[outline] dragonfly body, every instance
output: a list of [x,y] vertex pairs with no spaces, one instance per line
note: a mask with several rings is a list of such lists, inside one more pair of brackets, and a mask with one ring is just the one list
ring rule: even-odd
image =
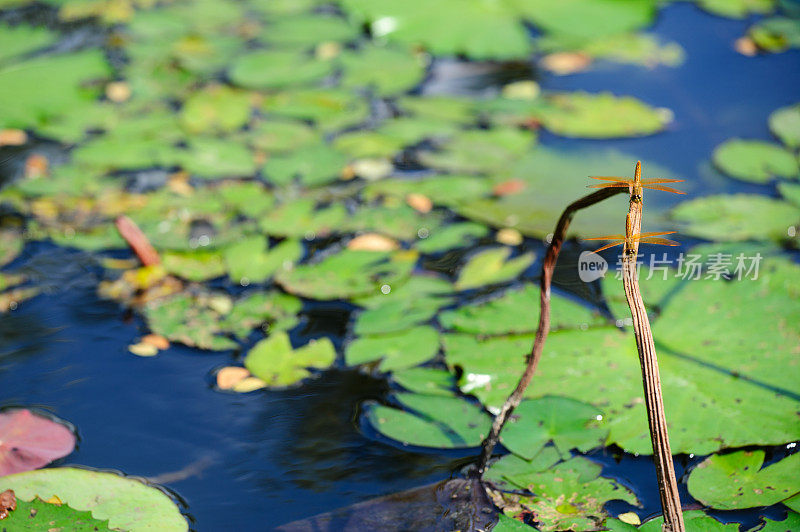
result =
[[637,163],[633,179],[614,176],[590,176],[590,178],[610,182],[601,184],[589,185],[589,188],[628,188],[631,196],[631,200],[638,203],[642,203],[643,191],[644,188],[659,190],[680,194],[684,194],[684,192],[670,187],[663,186],[662,183],[675,183],[684,181],[679,179],[664,179],[660,178],[648,179],[641,179],[641,165]]

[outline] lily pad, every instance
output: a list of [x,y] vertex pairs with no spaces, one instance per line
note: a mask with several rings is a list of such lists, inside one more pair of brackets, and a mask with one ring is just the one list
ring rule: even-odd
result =
[[413,445],[437,448],[461,448],[478,446],[491,428],[491,420],[481,408],[458,397],[449,396],[402,393],[394,395],[398,401],[412,412],[375,404],[367,410],[367,418],[375,429],[386,437],[399,441],[404,445]]
[[472,222],[463,222],[440,227],[431,232],[424,240],[420,240],[415,244],[415,248],[421,252],[426,253],[436,253],[458,248],[474,245],[475,241],[486,236],[489,232],[487,227],[481,224]]
[[342,153],[323,143],[303,147],[286,154],[277,155],[269,159],[264,169],[269,181],[281,185],[286,185],[296,179],[305,185],[312,186],[326,184],[339,179],[343,169],[347,162],[347,158]]
[[597,93],[575,92],[558,94],[548,97],[552,107],[542,109],[539,114],[543,126],[555,134],[568,137],[587,138],[610,138],[646,136],[662,130],[670,122],[670,113],[652,107],[633,97],[619,97],[609,93]]
[[401,386],[407,390],[413,392],[426,395],[434,395],[451,396],[455,388],[455,382],[452,374],[445,370],[428,367],[415,367],[392,372],[392,379]]
[[55,460],[68,455],[74,450],[76,438],[72,431],[65,424],[37,415],[26,409],[14,409],[0,412],[0,477],[11,474],[39,468],[44,466]]
[[800,184],[783,182],[778,184],[778,189],[782,196],[789,201],[794,204],[800,207]]
[[339,59],[344,69],[342,80],[343,86],[373,88],[379,95],[391,95],[409,90],[416,86],[423,78],[425,73],[425,56],[415,55],[406,51],[383,47],[366,47],[359,50],[342,54]]
[[96,519],[108,522],[108,527],[134,532],[150,532],[154,531],[177,532],[188,530],[188,524],[170,498],[163,492],[136,480],[110,473],[67,467],[18,473],[0,478],[0,491],[13,488],[19,500],[30,501],[37,497],[47,500],[56,495],[64,504],[78,511],[88,511]]
[[[357,20],[368,24],[373,37],[409,46],[423,45],[433,54],[442,55],[464,54],[477,59],[505,59],[526,57],[530,51],[530,40],[515,11],[508,2],[497,2],[481,0],[464,3],[458,0],[442,0],[433,4],[420,0],[410,0],[401,4],[390,0],[347,0],[342,3],[346,11]],[[435,22],[448,19],[453,13],[459,13],[459,23],[443,25]]]
[[281,116],[310,120],[314,122],[322,129],[326,131],[334,130],[360,123],[369,116],[369,108],[365,100],[348,91],[324,90],[293,90],[269,95],[264,99],[263,110]]
[[17,56],[21,56],[39,50],[52,44],[57,40],[58,35],[45,28],[27,26],[22,24],[14,26],[0,25],[0,64],[13,60]]
[[254,327],[269,323],[269,330],[273,331],[290,329],[296,325],[298,321],[297,315],[302,308],[302,302],[296,297],[277,291],[265,292],[259,291],[245,296],[235,301],[232,310],[221,320],[221,328],[234,334],[237,338],[244,339],[252,332]]
[[[723,524],[712,517],[699,510],[683,511],[683,516],[685,527],[688,532],[737,532],[740,528],[738,523],[731,523]],[[662,515],[657,517],[650,519],[638,527],[624,522],[618,519],[607,519],[606,526],[610,532],[632,532],[636,531],[653,532],[659,532],[663,530],[664,519]]]
[[799,527],[800,527],[800,513],[789,511],[786,519],[780,520],[765,519],[765,526],[759,530],[761,532],[788,532]]
[[709,240],[730,241],[781,239],[787,238],[788,229],[800,222],[800,209],[786,202],[760,195],[747,194],[707,196],[683,202],[672,211],[671,218],[684,223],[681,232]]
[[262,40],[283,47],[301,46],[311,47],[324,42],[337,42],[344,43],[356,39],[359,35],[358,28],[341,17],[322,14],[301,14],[303,15],[277,17],[267,26],[262,34]]
[[797,481],[797,472],[800,467],[800,454],[795,453],[773,464],[762,468],[764,457],[764,451],[742,451],[721,455],[713,455],[693,469],[688,481],[688,487],[691,494],[702,503],[713,508],[731,510],[772,505],[791,497],[800,491]]
[[749,28],[748,35],[759,48],[771,52],[782,52],[788,49],[800,47],[800,24],[796,17],[775,16],[761,20]]
[[310,240],[320,236],[325,236],[330,234],[340,226],[347,216],[347,212],[342,204],[336,203],[319,209],[316,202],[311,198],[301,198],[296,200],[283,203],[260,218],[259,222],[260,228],[269,235],[283,237],[304,237]]
[[182,164],[183,168],[196,176],[208,179],[237,176],[252,176],[257,170],[256,160],[253,153],[246,147],[238,143],[222,139],[194,137],[189,143],[189,151],[182,156]]
[[775,177],[796,178],[800,172],[797,160],[791,152],[777,145],[761,141],[734,139],[726,142],[715,149],[713,156],[714,164],[726,174],[741,180],[759,183],[766,183]]
[[260,50],[248,53],[237,59],[232,66],[229,75],[234,84],[247,88],[256,89],[271,89],[310,84],[320,80],[331,73],[332,65],[329,61],[318,60],[304,54],[286,50]]
[[535,261],[534,253],[527,253],[509,260],[512,249],[507,247],[498,247],[485,250],[471,256],[461,269],[455,285],[458,290],[465,290],[491,284],[503,283],[514,279],[524,271]]
[[236,342],[220,334],[225,332],[220,323],[225,312],[218,311],[226,308],[230,309],[231,303],[227,296],[206,294],[196,297],[182,293],[170,297],[156,300],[148,303],[144,308],[144,313],[149,327],[153,333],[166,337],[171,341],[179,342],[184,344],[210,350],[225,350],[237,347]]
[[[516,334],[535,331],[538,325],[540,302],[540,289],[536,286],[530,285],[520,290],[516,289],[509,290],[499,297],[478,304],[464,305],[456,309],[444,311],[439,316],[439,320],[444,328],[463,332],[485,335]],[[585,307],[553,293],[551,300],[551,330],[567,328],[583,328],[587,326],[604,324],[605,320]]]
[[300,121],[276,118],[262,121],[252,127],[248,135],[251,142],[254,147],[270,153],[281,153],[288,152],[315,142],[318,135],[311,127]]
[[519,489],[526,489],[535,494],[530,496],[501,493],[506,508],[504,512],[513,516],[526,512],[532,512],[536,516],[537,528],[543,531],[568,530],[591,530],[601,525],[607,517],[604,507],[605,503],[611,500],[622,500],[635,505],[639,502],[633,493],[613,480],[599,477],[601,467],[582,457],[575,457],[542,472],[523,468],[504,477]]
[[291,270],[278,272],[276,279],[288,292],[309,298],[322,300],[341,299],[378,293],[383,285],[390,287],[396,283],[402,283],[408,276],[416,261],[416,253],[402,251],[392,254],[381,252],[343,250],[337,253],[326,257],[319,262],[300,265]]
[[356,365],[380,360],[379,369],[385,372],[413,367],[429,360],[435,356],[439,349],[439,339],[437,331],[433,327],[423,326],[407,329],[401,332],[378,335],[361,336],[350,343],[345,352],[345,362],[349,365]]
[[769,14],[775,7],[775,0],[695,0],[696,3],[703,9],[717,15],[732,18],[744,18],[752,14]]
[[248,352],[244,360],[245,367],[255,376],[263,380],[271,387],[284,387],[296,384],[311,375],[309,368],[323,369],[328,367],[336,360],[336,351],[331,341],[327,338],[316,339],[297,349],[292,348],[288,335],[284,332],[276,332],[258,343]]
[[242,240],[227,248],[224,253],[224,259],[231,279],[236,282],[245,284],[254,283],[261,283],[272,277],[277,271],[290,270],[297,261],[303,256],[304,250],[302,245],[298,240],[288,239],[267,250],[267,239],[262,236],[253,236]]
[[776,136],[787,146],[794,149],[800,147],[800,104],[793,105],[781,108],[771,113],[769,117],[769,126],[772,133]]
[[162,262],[167,272],[187,280],[200,282],[216,278],[225,274],[226,268],[223,258],[220,252],[216,250],[201,250],[190,251],[168,251],[161,254]]
[[514,414],[502,433],[502,441],[504,446],[514,453],[529,460],[536,456],[547,443],[551,441],[564,459],[569,458],[572,449],[584,452],[603,445],[608,434],[608,428],[603,421],[603,414],[593,406],[563,397],[542,397],[534,400],[525,400],[515,409]]
[[234,131],[245,125],[250,117],[251,97],[249,93],[224,86],[211,86],[202,91],[195,92],[185,103],[180,116],[181,124],[188,133],[224,133]]
[[471,173],[478,172],[492,172],[507,166],[510,161],[518,158],[532,147],[535,141],[535,136],[529,131],[507,128],[500,128],[492,130],[465,130],[452,139],[439,151],[431,152],[421,151],[418,156],[425,165],[450,171]]
[[17,500],[16,509],[9,513],[2,523],[5,530],[25,531],[64,530],[79,532],[111,531],[108,525],[108,521],[95,519],[89,511],[81,512],[63,504],[48,503],[37,497],[30,501]]

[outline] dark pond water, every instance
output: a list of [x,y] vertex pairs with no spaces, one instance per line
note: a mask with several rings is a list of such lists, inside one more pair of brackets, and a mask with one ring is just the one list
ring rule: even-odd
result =
[[[11,267],[22,266],[49,283],[49,290],[0,321],[0,405],[40,405],[77,425],[82,442],[67,463],[120,470],[128,474],[152,478],[176,492],[197,531],[261,530],[375,497],[448,478],[469,462],[473,452],[408,451],[374,433],[358,418],[363,401],[385,401],[389,390],[385,381],[344,369],[329,370],[296,390],[238,395],[214,391],[210,376],[215,368],[231,363],[229,354],[210,354],[175,345],[161,357],[149,358],[126,356],[127,347],[145,332],[142,322],[113,303],[98,299],[94,292],[101,270],[87,256],[45,244],[30,245]],[[752,190],[764,193],[767,187],[745,184],[721,177],[707,165],[712,148],[730,137],[769,138],[765,117],[774,109],[795,102],[800,81],[800,52],[790,52],[751,59],[737,54],[731,46],[751,22],[734,21],[705,14],[691,5],[678,3],[663,9],[653,31],[665,40],[677,40],[687,51],[683,66],[651,70],[615,65],[601,66],[589,72],[564,77],[548,76],[541,80],[544,89],[606,90],[631,95],[675,111],[675,124],[669,131],[647,138],[603,141],[564,140],[543,134],[543,144],[579,151],[588,147],[612,147],[659,164],[690,180],[693,195]],[[605,473],[633,487],[645,507],[637,511],[643,518],[661,511],[650,457],[635,457],[607,449],[589,456],[605,466]],[[292,333],[299,339],[327,335],[340,343],[346,331],[347,308],[334,305],[308,305],[305,322]],[[715,516],[754,524],[758,512],[728,514],[719,511]],[[683,457],[678,462],[678,475],[702,457]],[[613,513],[630,510],[625,503],[611,504]],[[780,518],[780,507],[768,510],[768,515]]]

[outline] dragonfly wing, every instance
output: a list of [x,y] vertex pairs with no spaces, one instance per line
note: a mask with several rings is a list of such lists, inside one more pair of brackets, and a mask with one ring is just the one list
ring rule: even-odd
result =
[[674,179],[652,178],[648,178],[646,179],[641,179],[641,184],[647,184],[670,183],[674,183],[683,182],[686,180],[680,179]]
[[584,238],[584,240],[623,240],[624,242],[625,236],[626,235],[620,234],[616,234],[612,235],[609,235],[597,237]]
[[679,194],[685,194],[685,192],[672,188],[658,185],[648,184],[642,184],[642,187],[645,188],[663,191]]
[[663,238],[649,237],[639,239],[639,243],[657,244],[661,245],[674,246],[680,246],[681,244],[675,241]]
[[630,185],[626,183],[603,183],[601,184],[588,185],[587,187],[590,188],[629,188]]
[[588,176],[592,179],[611,181],[630,184],[634,181],[628,178],[611,176]]
[[595,250],[594,249],[594,253],[598,253],[606,249],[619,245],[624,244],[624,240],[620,241],[618,241],[610,243]]
[[662,236],[660,235],[674,234],[677,232],[675,231],[669,231],[667,232],[644,232],[633,236],[634,239],[637,239],[647,237]]

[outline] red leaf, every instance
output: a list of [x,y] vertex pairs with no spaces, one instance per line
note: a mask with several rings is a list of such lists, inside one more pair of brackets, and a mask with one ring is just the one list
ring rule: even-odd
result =
[[55,460],[71,453],[74,449],[76,438],[70,429],[59,423],[37,415],[25,409],[0,412],[0,477],[14,473],[32,470],[42,467]]

